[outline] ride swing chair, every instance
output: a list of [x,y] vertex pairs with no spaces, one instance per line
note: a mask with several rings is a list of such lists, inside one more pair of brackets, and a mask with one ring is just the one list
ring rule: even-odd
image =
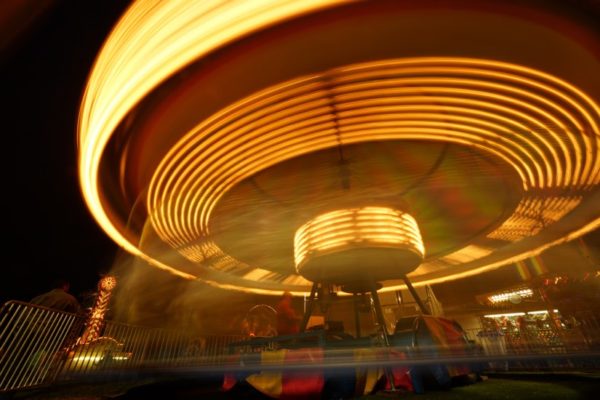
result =
[[[470,346],[463,330],[457,322],[433,316],[406,275],[421,264],[425,252],[418,226],[414,218],[406,212],[387,207],[361,207],[334,211],[319,215],[298,229],[295,236],[295,252],[296,272],[313,283],[309,297],[305,301],[305,309],[298,334],[278,335],[271,329],[267,335],[253,334],[273,326],[277,310],[265,305],[257,305],[246,314],[245,322],[256,324],[249,339],[230,344],[230,353],[253,353],[284,349],[307,350],[321,349],[323,365],[327,368],[327,359],[339,361],[347,357],[361,369],[361,361],[369,365],[363,370],[378,369],[379,373],[365,393],[381,388],[390,391],[411,390],[421,394],[427,386],[450,387],[453,382],[473,382],[480,377],[478,365],[456,364],[441,364],[435,359],[475,355],[475,348]],[[383,286],[379,281],[401,278],[420,309],[420,315],[398,318],[393,334],[388,331],[378,291]],[[355,336],[343,331],[343,321],[326,320],[309,328],[309,322],[317,304],[323,311],[346,295],[352,296]],[[366,336],[361,335],[361,314],[367,304],[375,316],[377,333]],[[343,373],[325,374],[325,380],[339,380]],[[414,366],[407,360],[414,360]]]

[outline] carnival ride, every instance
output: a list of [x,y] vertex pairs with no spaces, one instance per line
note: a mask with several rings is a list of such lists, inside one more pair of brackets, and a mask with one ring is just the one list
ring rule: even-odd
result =
[[285,291],[311,297],[302,330],[320,290],[371,295],[385,344],[390,345],[377,293],[409,289],[425,315],[429,313],[413,288],[484,273],[538,254],[551,247],[581,236],[600,227],[600,87],[599,34],[586,18],[531,2],[492,2],[460,1],[449,8],[444,2],[258,1],[237,1],[214,4],[181,0],[167,3],[133,3],[108,38],[91,73],[82,104],[78,129],[80,182],[85,199],[98,224],[123,248],[154,266],[181,277],[225,289],[277,296]]
[[[467,0],[451,10],[433,1],[410,5],[393,2],[227,2],[209,9],[205,3],[181,1],[164,5],[132,4],[107,41],[91,74],[82,105],[79,124],[79,172],[84,197],[99,225],[121,246],[155,266],[185,278],[224,288],[267,294],[309,294],[312,283],[295,271],[293,242],[296,229],[321,214],[343,209],[385,207],[405,211],[417,221],[427,253],[422,264],[408,275],[416,286],[479,274],[533,255],[598,228],[599,132],[598,34],[573,16],[538,7],[534,2],[482,5]],[[382,292],[405,287],[402,279],[382,280]],[[539,43],[554,43],[551,53]],[[569,63],[556,63],[556,57],[570,59]]]

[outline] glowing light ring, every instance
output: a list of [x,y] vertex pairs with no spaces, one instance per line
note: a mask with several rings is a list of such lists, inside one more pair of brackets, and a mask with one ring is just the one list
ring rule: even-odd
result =
[[[288,110],[278,94],[280,88],[274,88],[233,106],[214,118],[201,125],[169,153],[158,169],[150,188],[149,207],[158,213],[152,213],[155,226],[165,240],[178,247],[208,232],[208,217],[218,198],[230,187],[244,178],[285,159],[336,145],[331,106],[324,98],[329,94],[320,87],[320,92],[324,99],[320,108],[312,100],[301,113],[297,104]],[[512,109],[489,102],[442,95],[436,96],[435,87],[418,87],[412,89],[415,94],[426,92],[428,96],[412,97],[407,94],[396,99],[400,105],[406,102],[414,109],[420,106],[422,112],[440,113],[446,105],[456,108],[462,105],[464,113],[469,113],[467,106],[491,109],[486,115],[504,112],[518,122],[522,120],[536,125],[537,131],[513,134],[517,139],[510,140],[491,129],[484,129],[474,124],[452,123],[453,115],[447,116],[445,122],[431,121],[437,117],[415,120],[412,113],[379,113],[373,109],[368,116],[369,124],[346,122],[345,103],[336,101],[337,121],[343,142],[348,144],[371,140],[414,139],[439,140],[471,145],[493,153],[509,162],[523,178],[525,188],[545,188],[546,182],[551,183],[559,172],[573,170],[569,165],[598,164],[598,156],[591,152],[592,158],[575,148],[566,147],[580,140],[581,132],[565,131],[568,141],[554,132],[545,129],[543,123],[518,109]],[[577,170],[561,179],[555,186],[586,187],[598,183],[598,170],[589,170],[586,175]],[[527,134],[540,139],[534,155],[519,143],[523,141],[534,147]],[[294,83],[296,87],[303,84],[310,86],[309,93],[314,94],[316,77]],[[363,79],[383,80],[377,70]],[[369,110],[363,103],[356,113],[367,114]],[[539,110],[539,118],[558,120]],[[551,145],[551,140],[564,151],[556,156],[557,149]],[[589,118],[597,132],[597,114],[595,119]],[[442,60],[426,60],[422,62],[440,64]],[[450,66],[445,69],[447,74],[457,73]],[[523,109],[536,109],[529,104],[523,103]],[[163,209],[171,218],[160,218]],[[464,60],[465,65],[478,64],[472,60]],[[264,100],[273,94],[271,104]],[[322,122],[329,115],[329,124]],[[392,82],[397,86],[399,77]],[[595,136],[594,146],[599,146]],[[254,103],[261,105],[255,110]],[[179,216],[188,216],[184,221]],[[480,124],[488,123],[484,118]],[[490,96],[485,92],[482,97]],[[272,118],[261,119],[268,115]]]
[[[566,83],[537,71],[505,63],[453,58],[421,58],[371,63],[334,70],[321,75],[302,78],[264,90],[225,109],[200,124],[171,149],[157,169],[149,188],[148,204],[154,228],[163,240],[186,254],[190,251],[188,243],[208,238],[210,214],[221,197],[236,184],[266,168],[291,158],[338,145],[380,140],[430,140],[448,142],[474,147],[502,159],[514,168],[521,178],[525,192],[556,188],[564,192],[586,190],[599,183],[598,134],[589,137],[588,132],[598,132],[599,109],[587,96]],[[221,254],[219,247],[207,239],[202,244],[214,254]],[[550,209],[556,209],[565,197],[549,198]],[[207,259],[196,253],[190,259],[197,261]],[[579,204],[580,198],[574,197],[571,208]]]
[[301,273],[303,266],[313,257],[337,252],[352,248],[366,248],[381,247],[411,251],[417,254],[422,261],[425,251],[417,223],[411,215],[390,208],[380,207],[364,207],[352,209],[339,210],[320,215],[303,225],[297,230],[294,241],[295,263],[297,273]]
[[130,252],[161,268],[177,274],[188,279],[195,279],[193,275],[183,273],[146,255],[124,237],[114,225],[101,203],[98,185],[98,175],[100,160],[110,138],[119,123],[136,104],[168,77],[195,60],[245,35],[291,18],[346,2],[346,0],[254,0],[204,1],[172,0],[165,2],[158,0],[133,2],[113,30],[96,61],[85,91],[78,126],[79,166],[79,177],[82,193],[91,212],[97,221],[110,237]]
[[[323,85],[323,76],[309,77],[280,85],[243,100],[205,121],[172,149],[153,178],[148,199],[153,226],[162,239],[190,259],[198,262],[226,258],[215,244],[208,240],[210,215],[220,197],[238,182],[258,171],[287,159],[338,144],[332,137],[339,133],[344,144],[376,140],[414,139],[443,141],[475,147],[502,159],[516,170],[532,200],[523,203],[522,209],[535,202],[535,189],[558,189],[564,197],[551,200],[554,209],[569,198],[571,209],[577,207],[581,198],[570,192],[592,190],[599,182],[598,106],[582,91],[550,75],[524,67],[493,61],[452,58],[419,58],[357,65],[327,72],[327,85]],[[98,174],[101,157],[117,126],[135,105],[162,82],[188,64],[248,34],[284,20],[340,3],[332,0],[294,1],[269,0],[214,2],[194,2],[175,0],[166,3],[150,0],[133,4],[118,24],[97,60],[84,96],[79,122],[79,169],[82,192],[93,215],[108,235],[127,250],[158,267],[188,279],[195,279],[196,275],[183,272],[146,254],[126,239],[106,213],[100,199]],[[212,169],[195,176],[196,182],[181,178],[210,159],[206,155],[219,148],[224,156]],[[535,251],[582,234],[598,226],[598,221],[593,221],[557,240],[539,247]],[[240,150],[222,145],[226,137],[257,146],[239,146]],[[516,216],[507,220],[506,232],[528,218]],[[197,156],[199,160],[180,158],[185,147]],[[204,147],[198,145],[200,136],[216,138]],[[256,135],[244,130],[242,124],[257,125]],[[222,282],[208,282],[224,288],[239,288]],[[507,263],[526,256],[518,254],[501,262]],[[412,83],[419,87],[412,93],[398,87],[408,88]],[[552,222],[563,217],[555,212],[548,220]],[[506,129],[516,133],[506,139]],[[235,166],[241,157],[245,162]]]

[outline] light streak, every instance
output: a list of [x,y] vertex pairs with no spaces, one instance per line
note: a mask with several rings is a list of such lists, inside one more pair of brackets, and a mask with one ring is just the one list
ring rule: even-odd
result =
[[488,299],[491,303],[495,303],[504,302],[510,300],[514,296],[519,296],[522,298],[529,298],[533,296],[533,291],[528,288],[504,293],[493,295],[488,297]]
[[485,318],[496,318],[507,317],[520,316],[524,316],[525,314],[525,312],[514,312],[516,313],[497,314],[484,315]]
[[[567,82],[542,71],[500,61],[453,57],[425,57],[383,60],[346,66],[276,84],[227,106],[191,129],[168,151],[155,170],[145,199],[152,226],[159,238],[192,262],[214,264],[208,268],[227,269],[246,265],[228,256],[210,239],[210,218],[220,199],[236,185],[251,176],[284,161],[335,146],[387,140],[414,140],[444,142],[473,148],[509,165],[521,179],[524,196],[514,213],[508,217],[500,227],[488,233],[488,238],[509,243],[540,234],[548,226],[565,218],[600,184],[600,108],[585,92]],[[201,274],[186,273],[144,252],[124,234],[103,206],[99,183],[99,165],[107,144],[124,117],[160,84],[187,65],[251,33],[298,16],[345,3],[332,0],[283,1],[271,0],[216,2],[193,2],[174,0],[169,2],[147,1],[134,3],[118,24],[98,57],[85,92],[78,127],[80,184],[86,202],[96,221],[114,241],[131,253],[156,266],[187,279],[198,279]],[[598,226],[598,220],[571,227],[563,236],[465,271],[448,268],[446,275],[415,282],[416,286],[467,276],[530,257],[549,247],[583,235]],[[447,263],[468,263],[494,255],[496,248],[474,255],[467,246],[447,256]],[[284,290],[254,288],[250,279],[247,287],[202,277],[205,282],[219,287],[277,294]],[[403,285],[388,285],[382,290],[395,290]],[[425,260],[424,267],[443,260]],[[250,272],[248,278],[264,275]],[[307,289],[298,285],[298,294]]]

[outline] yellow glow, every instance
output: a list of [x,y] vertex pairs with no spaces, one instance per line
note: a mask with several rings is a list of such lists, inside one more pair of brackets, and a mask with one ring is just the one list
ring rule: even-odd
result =
[[113,276],[105,276],[100,280],[99,287],[104,290],[110,291],[116,287],[117,281],[115,277]]
[[527,287],[526,289],[522,289],[504,293],[493,295],[488,297],[488,300],[492,303],[496,303],[508,301],[511,297],[515,296],[519,296],[523,298],[529,298],[533,296],[533,291]]
[[464,248],[441,258],[442,261],[447,262],[451,264],[456,264],[469,262],[480,258],[488,255],[492,253],[492,248],[484,248],[479,246],[473,245],[469,245]]
[[[552,247],[572,240],[586,233],[600,228],[600,218],[597,218],[585,226],[559,239],[544,244],[527,251],[499,261],[489,263],[479,267],[460,272],[455,272],[446,276],[419,281],[412,284],[416,287],[445,282],[450,280],[464,278],[493,270],[502,266],[520,261],[539,255],[546,250]],[[388,285],[380,290],[383,292],[389,292],[397,290],[406,289],[404,284]]]
[[[295,234],[294,245],[296,270],[300,272],[303,266],[311,257],[325,253],[336,252],[349,248],[364,247],[382,247],[408,249],[419,255],[422,260],[425,252],[418,226],[413,217],[406,213],[386,207],[364,207],[334,211],[319,215],[299,228]],[[338,223],[344,226],[344,229],[336,229]],[[381,228],[383,222],[385,229]]]
[[[265,99],[269,95],[263,93],[225,110],[218,119],[223,126],[209,121],[199,126],[188,140],[184,140],[185,148],[175,149],[165,158],[171,164],[161,164],[150,188],[149,207],[159,212],[153,214],[153,222],[165,241],[178,245],[184,244],[196,237],[208,234],[207,223],[211,211],[218,200],[230,187],[242,179],[274,164],[294,156],[332,146],[337,144],[328,124],[320,126],[313,131],[298,131],[297,125],[285,126],[291,122],[278,113],[275,118],[260,119],[249,110],[242,112],[244,108],[260,104],[267,109],[258,109],[260,115],[273,113]],[[338,122],[347,144],[369,140],[409,139],[444,140],[478,147],[503,159],[515,167],[523,179],[525,187],[543,187],[557,180],[562,181],[562,170],[571,171],[570,163],[571,155],[562,139],[549,130],[545,136],[535,130],[530,135],[539,139],[540,147],[533,142],[524,134],[520,136],[528,146],[523,147],[499,134],[492,135],[487,122],[487,129],[445,121],[440,123],[416,118],[410,114],[394,115],[397,121],[393,127],[388,123],[380,129],[374,129],[373,123],[350,131],[339,117],[344,113],[341,105]],[[492,112],[511,111],[508,107],[476,100],[450,97],[433,100],[440,102],[491,107]],[[542,119],[560,122],[547,113],[523,102],[519,106],[538,114]],[[517,120],[537,121],[526,113],[512,109]],[[234,137],[238,139],[219,147],[219,137]],[[236,123],[230,123],[222,115],[236,115]],[[556,149],[562,150],[565,165],[563,168]],[[315,91],[314,78],[309,78],[307,84]],[[249,129],[247,123],[251,115],[255,123]],[[157,194],[165,191],[171,194],[168,198]],[[313,122],[303,117],[298,119],[304,123]],[[162,181],[161,175],[169,176],[169,181]],[[236,171],[235,175],[227,174],[227,170]],[[328,108],[323,110],[322,115],[331,112]],[[527,153],[529,148],[534,149],[536,153]],[[282,104],[276,104],[271,107],[282,108]],[[580,176],[570,176],[574,182]],[[298,109],[294,108],[289,114],[295,114]],[[201,154],[211,155],[203,160]],[[511,150],[508,144],[518,146]],[[558,180],[550,172],[554,170]],[[426,101],[432,102],[431,94]],[[278,95],[282,91],[273,89]],[[184,158],[177,157],[177,151]],[[172,171],[165,174],[164,169]],[[183,197],[177,193],[186,193]],[[171,177],[178,177],[176,182]],[[389,116],[388,121],[395,120]],[[461,118],[468,123],[469,119]]]
[[485,318],[496,318],[505,317],[520,316],[524,316],[525,314],[525,312],[516,312],[514,313],[498,314],[494,314],[484,315]]
[[[530,315],[548,314],[548,310],[539,310],[537,311],[530,311],[526,313]],[[554,313],[558,313],[559,311],[558,309],[554,309],[553,311]]]
[[[174,269],[146,256],[116,229],[103,207],[98,190],[98,168],[104,148],[119,122],[140,100],[171,75],[191,62],[247,34],[283,20],[345,2],[341,0],[280,1],[276,0],[201,1],[173,0],[167,2],[149,0],[133,3],[113,30],[96,61],[85,91],[78,124],[79,156],[79,176],[82,192],[87,204],[97,221],[110,237],[129,252],[144,258],[161,268],[176,272]],[[191,278],[182,273],[177,271],[179,276]]]
[[[494,314],[484,315],[484,317],[489,318],[496,318],[507,317],[518,316],[533,315],[548,314],[548,310],[537,310],[539,311],[519,312],[512,313],[498,314]],[[558,308],[553,310],[554,314],[559,312]]]
[[104,359],[104,355],[92,355],[90,356],[78,356],[73,358],[74,363],[75,362],[93,362],[93,363],[101,361]]
[[[587,94],[561,79],[527,67],[497,61],[446,57],[426,57],[379,61],[347,66],[281,83],[236,102],[198,124],[167,152],[151,179],[146,203],[154,230],[162,240],[193,262],[201,263],[210,258],[222,258],[211,267],[217,269],[234,268],[239,261],[225,255],[217,245],[208,239],[210,217],[220,198],[242,180],[284,160],[340,145],[380,140],[417,140],[447,142],[475,148],[509,164],[521,178],[525,196],[513,214],[487,237],[511,242],[537,234],[578,206],[583,197],[579,193],[591,190],[600,183],[600,108]],[[101,157],[118,124],[147,94],[186,65],[246,35],[281,21],[344,2],[332,0],[281,1],[273,0],[194,2],[181,0],[161,1],[135,2],[114,29],[97,60],[84,95],[78,126],[80,183],[83,195],[95,219],[111,238],[128,251],[154,265],[186,279],[197,279],[196,275],[183,272],[144,253],[121,233],[102,205],[98,176]],[[557,240],[468,271],[456,272],[448,269],[448,276],[423,283],[465,276],[517,260],[590,231],[599,221],[590,221]],[[464,263],[487,255],[470,256],[468,250],[447,256],[449,262]],[[560,190],[563,197],[536,198],[534,192],[539,189]],[[397,241],[392,238],[399,232],[389,231],[386,243],[409,243],[414,237]],[[350,242],[323,236],[330,248]],[[383,231],[363,239],[383,242]],[[206,282],[219,287],[240,289],[225,282]],[[246,276],[249,281],[265,275],[250,272]],[[276,291],[246,288],[257,293],[280,293]]]
[[510,241],[516,241],[528,236],[532,236],[538,233],[545,227],[557,221],[576,207],[582,200],[582,196],[575,196],[571,198],[565,197],[523,198],[515,211],[499,228],[487,235],[489,238]]

